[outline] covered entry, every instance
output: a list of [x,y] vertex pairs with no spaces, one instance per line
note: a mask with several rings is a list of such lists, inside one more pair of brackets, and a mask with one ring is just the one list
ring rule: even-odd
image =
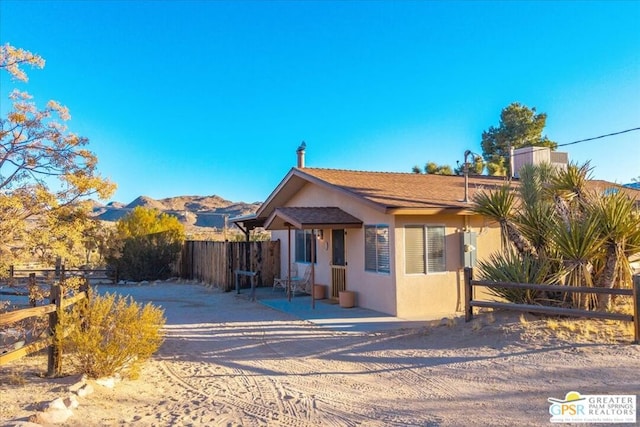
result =
[[[346,283],[346,260],[345,229],[352,228],[361,228],[363,224],[361,220],[337,207],[280,207],[275,209],[265,222],[265,228],[269,230],[288,230],[288,253],[287,266],[293,262],[291,250],[291,229],[310,230],[314,239],[327,231],[331,232],[332,251],[331,260],[331,278],[330,291],[332,297],[337,297],[338,290],[344,290]],[[312,284],[315,284],[315,261],[311,263],[311,276]],[[316,260],[315,251],[315,244],[310,244],[311,261]],[[312,291],[312,306],[316,305]],[[317,267],[326,268],[321,266]]]
[[346,290],[346,270],[347,266],[346,257],[346,247],[345,243],[346,239],[346,234],[344,229],[340,228],[331,230],[331,272],[330,295],[331,298],[338,298],[340,291]]

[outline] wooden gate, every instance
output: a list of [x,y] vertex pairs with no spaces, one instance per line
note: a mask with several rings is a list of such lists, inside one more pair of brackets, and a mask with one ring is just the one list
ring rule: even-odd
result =
[[339,298],[339,292],[346,290],[346,267],[339,265],[331,265],[331,298]]

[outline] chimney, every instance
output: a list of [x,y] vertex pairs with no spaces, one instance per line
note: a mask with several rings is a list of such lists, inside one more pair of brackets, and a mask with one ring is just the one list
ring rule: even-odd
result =
[[301,144],[298,148],[296,152],[297,154],[297,167],[300,168],[304,168],[305,166],[305,152],[306,144],[303,140]]

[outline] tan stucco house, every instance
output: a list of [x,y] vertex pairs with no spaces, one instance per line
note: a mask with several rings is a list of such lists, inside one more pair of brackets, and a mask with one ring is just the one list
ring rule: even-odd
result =
[[[337,298],[340,289],[356,292],[356,305],[404,318],[419,318],[456,315],[464,311],[464,267],[474,267],[476,262],[502,249],[499,225],[470,211],[470,201],[475,193],[499,188],[506,183],[504,177],[472,176],[468,177],[425,174],[356,171],[304,167],[304,149],[298,149],[298,166],[292,168],[254,215],[231,220],[245,229],[264,227],[272,232],[272,239],[280,239],[280,270],[285,276],[291,262],[300,270],[313,264],[313,283],[325,285],[329,298]],[[636,199],[640,192],[603,181],[591,181],[590,185],[598,192],[619,191],[633,192]]]
[[281,271],[286,273],[290,262],[299,265],[299,271],[309,265],[314,257],[314,283],[326,285],[328,297],[337,298],[339,290],[355,291],[358,306],[405,318],[455,315],[463,310],[463,268],[501,248],[499,226],[472,213],[468,202],[477,191],[494,189],[503,185],[505,179],[483,176],[469,177],[466,186],[464,177],[402,173],[371,172],[314,168],[306,168],[303,156],[298,162],[298,167],[292,168],[259,209],[254,216],[234,219],[239,225],[251,228],[257,226],[271,230],[273,238],[281,241]]

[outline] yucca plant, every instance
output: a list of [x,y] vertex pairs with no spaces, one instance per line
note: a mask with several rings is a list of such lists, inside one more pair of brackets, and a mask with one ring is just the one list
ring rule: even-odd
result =
[[519,170],[520,178],[520,185],[518,191],[524,206],[533,206],[544,200],[549,198],[544,189],[550,181],[552,176],[556,173],[556,169],[549,163],[541,163],[539,164],[526,164]]
[[[597,217],[603,241],[602,265],[598,272],[595,285],[599,287],[609,288],[630,286],[632,279],[629,257],[640,252],[640,216],[638,210],[635,206],[635,200],[629,199],[622,191],[599,197],[591,207],[591,211]],[[611,295],[600,295],[598,306],[603,309],[609,308],[611,303]]]
[[543,163],[538,165],[526,164],[520,170],[520,184],[518,191],[522,202],[515,216],[514,221],[520,232],[526,240],[530,242],[538,256],[544,256],[549,251],[550,243],[550,231],[554,224],[556,217],[552,199],[548,197],[545,187],[555,172],[555,168],[548,163]]
[[[563,274],[562,266],[548,258],[539,258],[529,254],[520,255],[513,250],[507,250],[500,253],[493,253],[487,261],[479,261],[479,267],[480,277],[484,280],[499,282],[549,284],[557,284]],[[489,292],[495,296],[515,303],[526,304],[548,304],[556,299],[554,293],[550,292],[508,288],[489,288]]]
[[552,245],[552,236],[551,232],[557,225],[557,221],[554,207],[551,203],[541,202],[535,205],[526,206],[516,214],[514,221],[523,237],[535,248],[535,254],[542,257],[547,255],[551,249]]
[[[590,287],[594,286],[592,261],[597,257],[603,245],[599,228],[599,219],[594,215],[589,215],[583,218],[570,218],[568,223],[558,223],[552,231],[553,242],[558,254],[563,261],[566,272],[564,279],[565,285],[578,287],[583,286]],[[572,300],[575,305],[585,308],[593,308],[597,301],[593,294],[584,294],[580,297],[572,293]]]
[[591,168],[588,161],[581,166],[571,162],[566,169],[559,169],[549,177],[549,183],[546,187],[546,192],[554,201],[556,212],[561,219],[566,223],[570,222],[570,217],[579,217],[583,215],[586,207],[590,201],[591,197],[587,189],[587,183],[589,179]]
[[590,195],[587,190],[587,183],[590,178],[592,169],[588,161],[581,165],[575,163],[571,163],[564,169],[559,169],[554,173],[550,175],[550,184],[547,188],[555,194],[559,194],[564,199],[572,203],[583,203],[588,202]]
[[523,236],[514,223],[514,211],[516,208],[516,195],[509,185],[503,185],[497,190],[489,192],[483,191],[475,194],[473,198],[474,205],[471,208],[474,212],[499,222],[502,240],[504,249],[508,247],[510,243],[514,245],[520,254],[536,252],[535,250]]

